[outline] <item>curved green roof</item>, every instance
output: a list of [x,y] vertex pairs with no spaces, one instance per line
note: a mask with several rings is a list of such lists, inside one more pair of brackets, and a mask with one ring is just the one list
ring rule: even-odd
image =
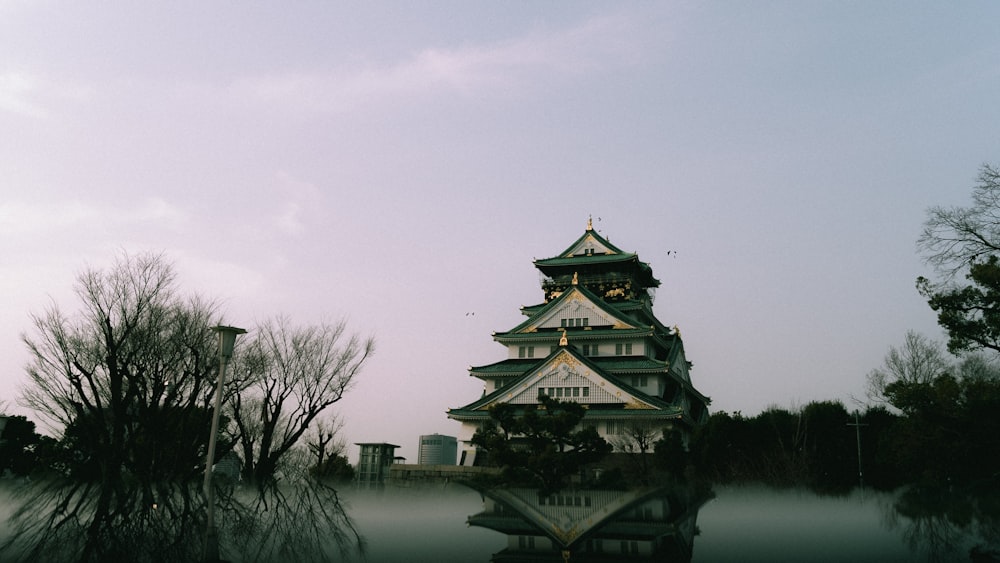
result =
[[[610,337],[622,338],[627,337],[643,337],[653,335],[654,329],[645,327],[633,329],[598,329],[587,327],[566,328],[567,337],[571,343],[575,340],[590,340],[599,339],[606,340]],[[562,334],[562,328],[546,329],[533,332],[510,332],[494,333],[494,339],[498,342],[502,343],[513,342],[547,340],[554,338],[558,341]]]
[[[613,374],[628,373],[666,373],[669,368],[667,362],[660,361],[643,356],[592,356],[588,358],[592,363]],[[520,376],[545,360],[545,357],[536,359],[507,359],[491,364],[471,367],[469,371],[472,375],[495,376]]]
[[[607,270],[615,268],[615,265],[621,265],[624,271],[634,272],[637,276],[637,280],[645,287],[658,287],[661,283],[653,277],[651,268],[648,264],[639,260],[637,254],[623,251],[591,228],[589,224],[587,230],[562,252],[553,258],[537,259],[533,262],[537,268],[547,275],[555,275],[571,273],[575,270],[580,271]],[[589,240],[588,245],[596,245],[607,250],[599,252],[579,252]]]

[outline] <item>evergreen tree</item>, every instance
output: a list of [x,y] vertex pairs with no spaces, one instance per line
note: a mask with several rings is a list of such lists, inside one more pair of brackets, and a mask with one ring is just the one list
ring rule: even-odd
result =
[[545,491],[556,491],[563,487],[570,476],[576,474],[584,465],[599,461],[613,449],[592,427],[578,428],[586,412],[583,406],[571,401],[564,402],[541,394],[537,407],[530,406],[521,412],[513,405],[502,403],[491,408],[490,414],[494,424],[483,427],[472,437],[472,443],[486,451],[491,462],[503,468],[507,479],[514,481],[524,480],[525,474]]

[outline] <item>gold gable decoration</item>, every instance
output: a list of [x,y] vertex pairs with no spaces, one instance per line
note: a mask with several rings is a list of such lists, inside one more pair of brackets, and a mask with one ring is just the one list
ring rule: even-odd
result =
[[624,404],[624,408],[627,410],[652,410],[653,407],[645,403],[639,401],[633,398],[633,399]]
[[[563,351],[551,365],[552,366],[548,373],[552,373],[564,365],[571,370],[575,371],[582,368],[583,364],[575,357],[567,352]],[[565,336],[565,331],[563,331],[563,332]]]

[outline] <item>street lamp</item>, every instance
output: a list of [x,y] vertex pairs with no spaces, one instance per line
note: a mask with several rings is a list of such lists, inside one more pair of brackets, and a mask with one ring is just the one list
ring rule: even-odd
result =
[[236,337],[247,332],[245,329],[219,325],[212,329],[219,334],[219,373],[215,392],[214,407],[206,464],[204,483],[204,492],[206,496],[207,508],[207,525],[204,549],[204,562],[214,562],[219,560],[218,545],[218,533],[214,521],[214,489],[212,485],[212,468],[214,461],[225,374],[228,363],[232,356]]

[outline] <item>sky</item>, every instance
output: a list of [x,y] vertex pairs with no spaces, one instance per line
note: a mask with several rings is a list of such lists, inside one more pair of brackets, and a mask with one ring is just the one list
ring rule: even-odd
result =
[[863,403],[865,376],[910,329],[944,340],[932,312],[913,287],[916,276],[933,274],[915,247],[928,207],[966,205],[981,164],[1000,162],[1000,4],[988,1],[728,2],[116,2],[0,0],[0,396],[15,411],[28,357],[19,335],[30,329],[30,316],[54,304],[75,312],[74,279],[85,267],[104,267],[122,252],[161,252],[175,266],[181,290],[220,300],[225,324],[246,327],[280,314],[302,325],[346,319],[353,331],[377,338],[377,352],[335,411],[343,418],[346,442],[393,442],[414,463],[420,434],[458,434],[459,425],[444,413],[479,398],[483,386],[467,369],[503,359],[506,351],[490,337],[523,321],[519,308],[544,299],[532,259],[555,256],[583,233],[589,216],[600,234],[649,263],[661,281],[653,310],[665,324],[681,328],[696,387],[712,399],[711,410],[755,414],[771,406],[798,408],[813,400],[842,400],[850,410]]

